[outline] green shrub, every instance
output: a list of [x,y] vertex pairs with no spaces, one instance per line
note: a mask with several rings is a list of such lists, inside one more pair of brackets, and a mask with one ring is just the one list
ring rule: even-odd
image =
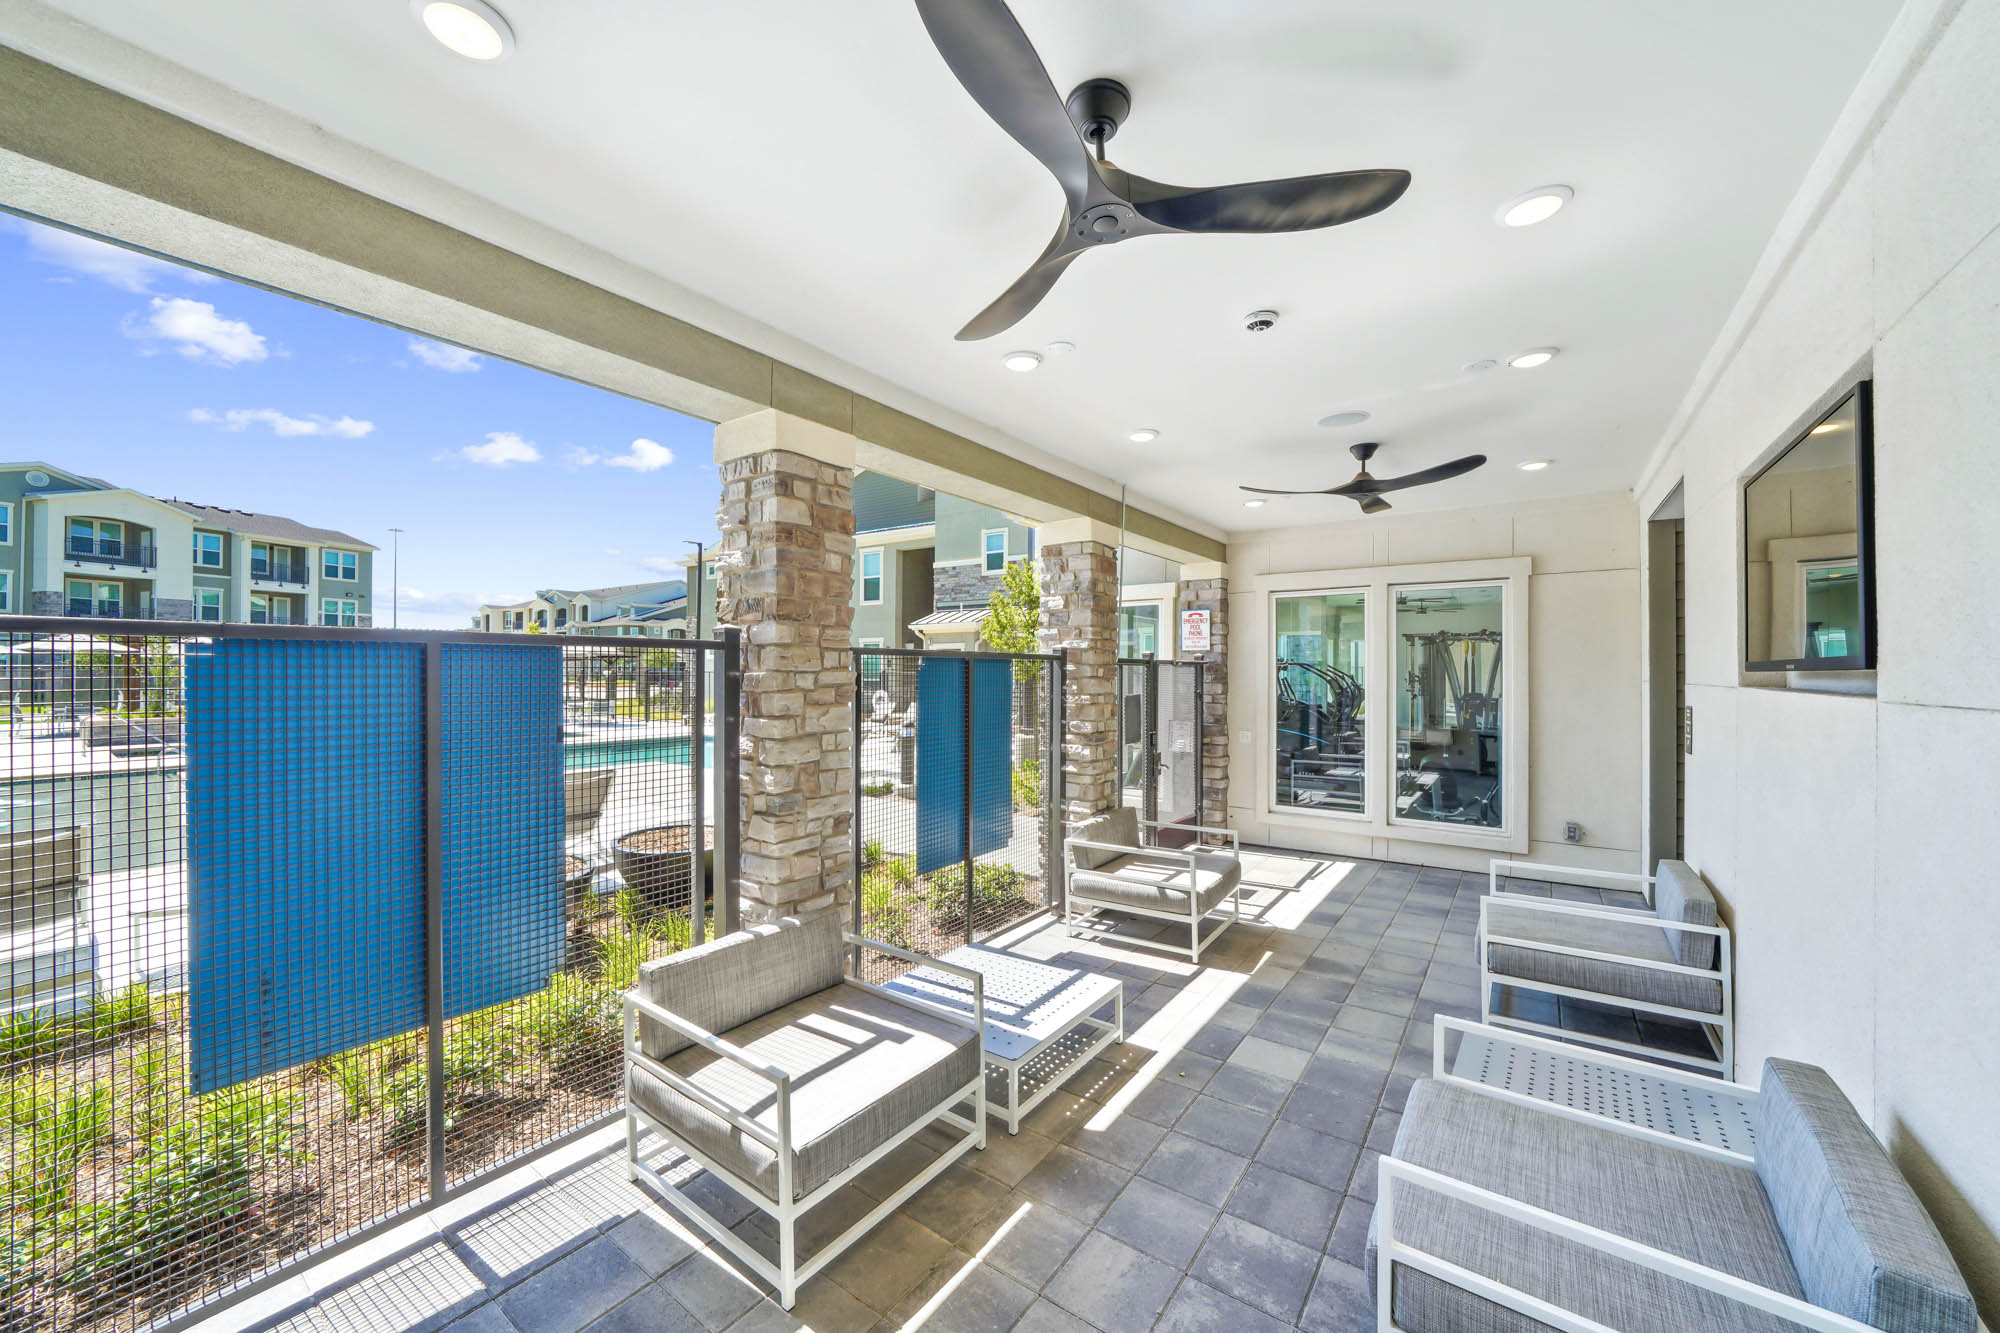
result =
[[883,780],[864,784],[861,789],[863,796],[880,797],[891,795],[894,790],[894,782]]
[[27,1012],[0,1024],[0,1065],[12,1065],[52,1055],[61,1047],[63,1036],[54,1020],[38,1012]]
[[7,1209],[41,1216],[53,1213],[69,1200],[77,1170],[111,1135],[113,1109],[111,1087],[102,1084],[64,1090],[53,1080],[24,1077],[11,1081],[0,1094],[0,1104],[9,1132],[9,1151],[4,1183]]
[[[1027,906],[1025,877],[1017,867],[1003,863],[975,863],[973,870],[973,912],[976,920],[1012,914]],[[962,865],[951,865],[933,872],[926,878],[925,899],[935,922],[955,928],[963,925],[966,906],[965,880]]]
[[884,854],[883,844],[877,839],[869,839],[864,841],[862,848],[862,864],[864,868],[873,867],[882,861]]
[[615,1072],[622,1035],[622,991],[602,982],[565,972],[557,974],[545,990],[518,1003],[511,1019],[523,1042],[539,1053],[558,1077],[573,1083],[596,1084]]
[[[458,1126],[469,1106],[497,1095],[521,1064],[509,1027],[490,1015],[477,1018],[446,1034],[442,1064],[445,1093],[445,1127],[448,1132]],[[413,1059],[383,1081],[380,1100],[389,1117],[388,1134],[391,1139],[406,1140],[424,1135],[428,1124],[428,1061]]]
[[1041,809],[1043,802],[1043,788],[1041,766],[1038,759],[1025,759],[1014,768],[1012,775],[1012,785],[1014,804],[1020,808],[1034,810]]

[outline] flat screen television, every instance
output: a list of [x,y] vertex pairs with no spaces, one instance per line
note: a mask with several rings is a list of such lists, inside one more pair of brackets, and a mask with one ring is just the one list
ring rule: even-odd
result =
[[1874,668],[1876,647],[1872,537],[1872,471],[1871,384],[1862,380],[1746,483],[1743,498],[1744,529],[1745,667],[1753,671],[1848,671]]

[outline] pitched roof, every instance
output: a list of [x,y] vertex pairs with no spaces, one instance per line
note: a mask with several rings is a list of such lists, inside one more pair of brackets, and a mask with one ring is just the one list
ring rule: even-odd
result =
[[289,518],[168,498],[164,502],[189,514],[202,524],[285,541],[333,543],[372,551],[380,548],[338,530],[310,526]]

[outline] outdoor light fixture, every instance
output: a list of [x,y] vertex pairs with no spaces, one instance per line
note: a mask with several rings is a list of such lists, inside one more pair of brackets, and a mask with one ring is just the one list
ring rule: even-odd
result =
[[1521,471],[1536,472],[1548,468],[1552,460],[1544,459],[1522,461],[1517,466]]
[[1545,221],[1560,211],[1573,196],[1572,188],[1564,185],[1547,185],[1534,189],[1507,202],[1496,214],[1497,220],[1507,227],[1516,228],[1531,226]]
[[1263,507],[1267,502],[1262,499],[1251,499],[1243,502],[1245,508],[1255,509]]
[[1131,442],[1138,444],[1144,444],[1152,442],[1158,438],[1160,433],[1156,428],[1141,428],[1131,432],[1128,437]]
[[1006,369],[1019,373],[1027,373],[1037,368],[1042,363],[1042,356],[1037,352],[1024,350],[1007,353],[1003,358],[1003,364]]
[[412,0],[411,11],[434,39],[454,53],[471,60],[486,62],[503,58],[513,52],[514,40],[511,28],[500,13],[482,0]]
[[1320,419],[1317,424],[1322,428],[1337,429],[1359,425],[1370,419],[1370,413],[1362,410],[1351,410],[1333,413]]
[[1530,369],[1542,366],[1554,359],[1558,352],[1557,348],[1545,347],[1528,350],[1509,358],[1508,366],[1518,369]]

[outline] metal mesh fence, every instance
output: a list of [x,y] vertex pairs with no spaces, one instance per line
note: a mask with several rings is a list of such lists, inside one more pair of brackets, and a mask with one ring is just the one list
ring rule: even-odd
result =
[[[992,936],[1050,905],[1050,868],[1057,860],[1059,762],[1051,739],[1059,726],[1060,686],[1055,659],[1042,656],[862,649],[855,652],[860,705],[856,719],[856,930],[860,934],[931,955]],[[870,952],[861,958],[866,978],[878,981],[902,969],[899,962]]]
[[714,647],[678,641],[639,643],[208,626],[94,634],[0,616],[8,677],[6,826],[0,837],[8,948],[0,1015],[0,1114],[5,1114],[6,1258],[0,1277],[0,1329],[131,1329],[199,1307],[605,1118],[618,1104],[619,1000],[641,964],[714,932],[712,768]]

